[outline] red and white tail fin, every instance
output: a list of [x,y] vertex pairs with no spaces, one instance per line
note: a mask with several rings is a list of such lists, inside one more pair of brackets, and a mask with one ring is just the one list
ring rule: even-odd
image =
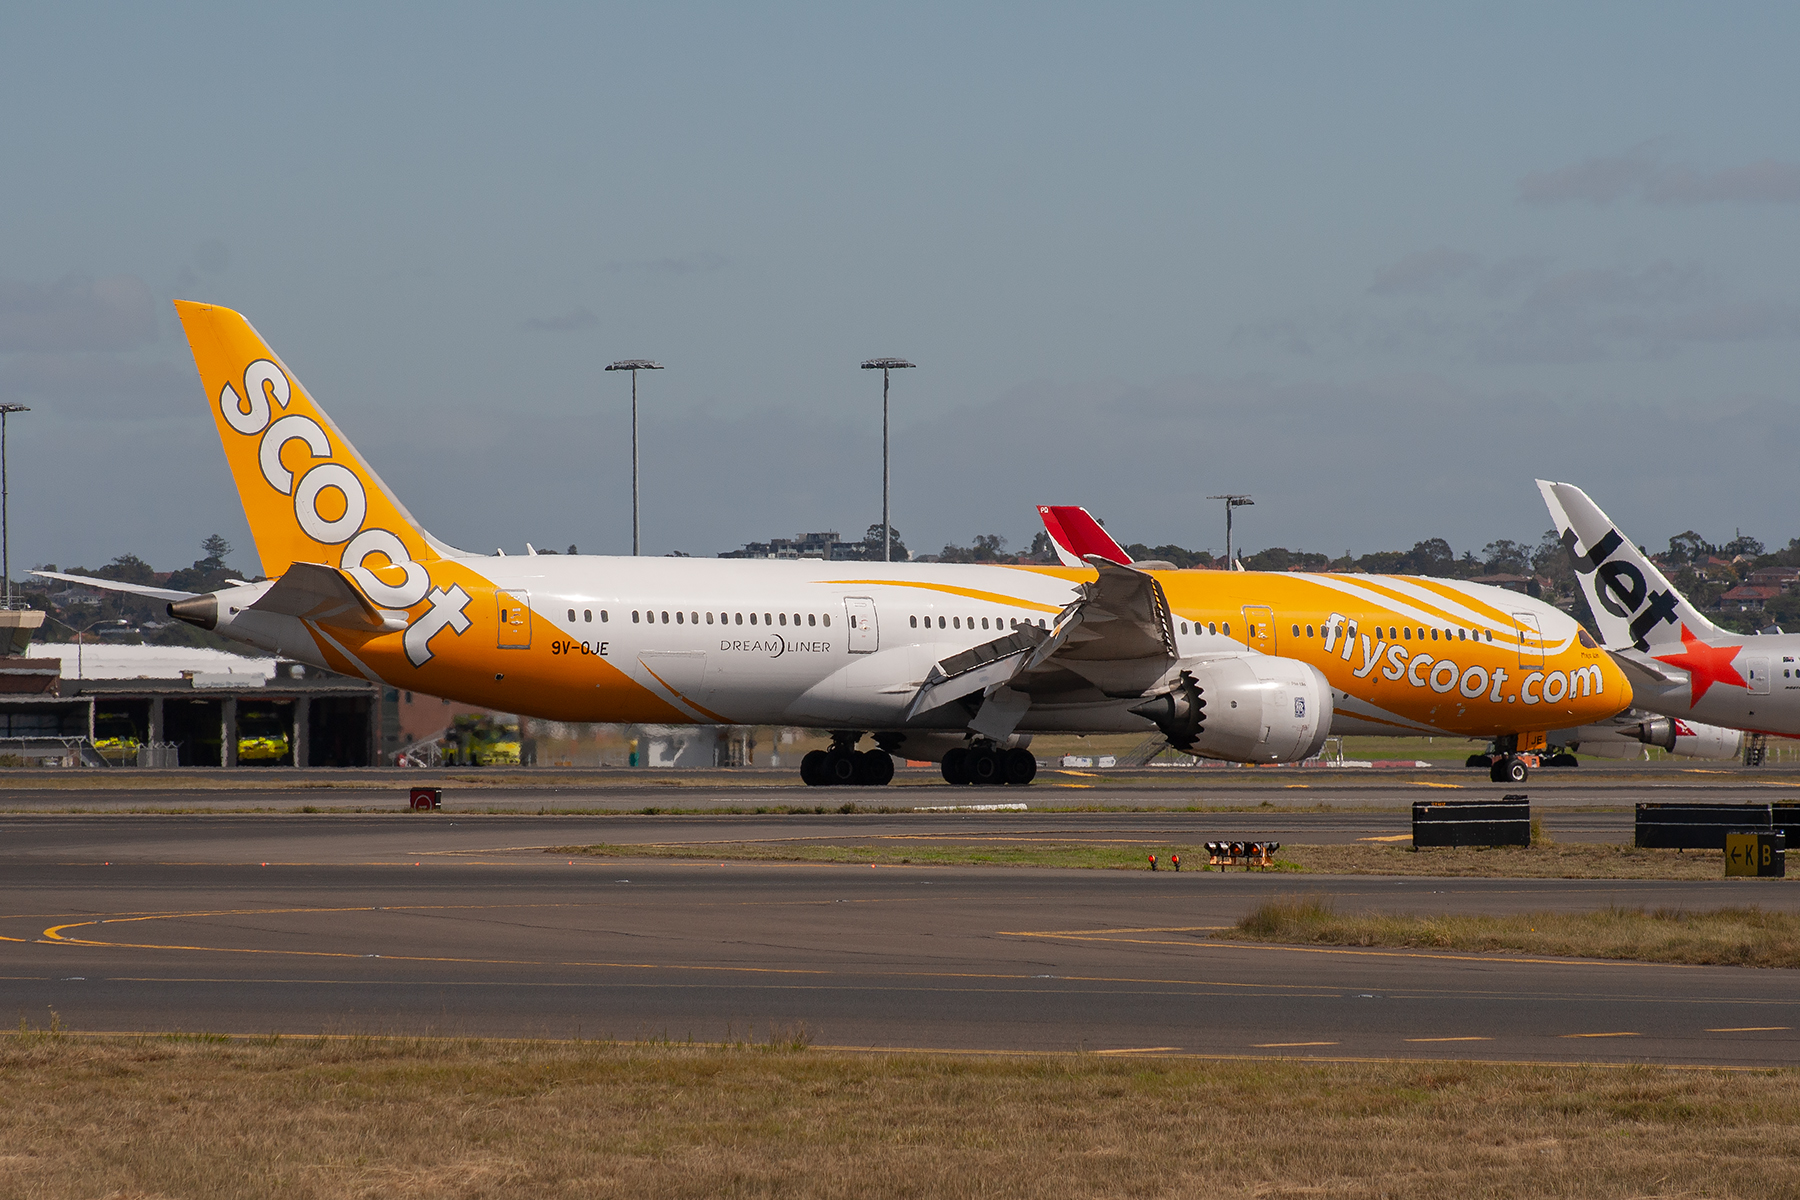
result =
[[1039,506],[1038,511],[1060,559],[1066,567],[1086,567],[1086,555],[1097,555],[1123,565],[1130,565],[1133,560],[1082,506]]

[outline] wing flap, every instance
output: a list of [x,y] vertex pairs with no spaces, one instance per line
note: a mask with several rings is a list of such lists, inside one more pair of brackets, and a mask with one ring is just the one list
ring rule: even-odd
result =
[[906,711],[904,720],[980,692],[984,702],[971,727],[983,733],[985,709],[991,704],[1004,705],[1014,726],[1024,711],[1019,695],[1045,701],[1095,689],[1108,698],[1138,697],[1164,677],[1177,658],[1171,613],[1160,583],[1148,572],[1092,554],[1086,560],[1097,572],[1095,580],[1082,584],[1077,599],[1064,609],[1050,631],[1024,626],[1006,636],[956,654],[934,664]]

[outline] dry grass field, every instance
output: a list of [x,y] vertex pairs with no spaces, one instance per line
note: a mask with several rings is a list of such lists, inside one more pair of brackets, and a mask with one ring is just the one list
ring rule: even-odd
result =
[[783,1045],[706,1047],[400,1040],[182,1041],[30,1035],[0,1038],[0,1196],[34,1198],[209,1198],[765,1197],[1047,1197],[1127,1196],[1390,1197],[1770,1197],[1800,1194],[1800,1073],[1426,1063],[1223,1061],[1085,1056],[998,1058],[850,1055]]
[[[1528,847],[1433,849],[1416,852],[1399,844],[1283,845],[1272,869],[1293,874],[1517,878],[1615,879],[1717,879],[1723,876],[1723,855],[1715,850],[1682,852],[1590,843],[1544,844]],[[900,866],[972,865],[1132,870],[1148,870],[1148,856],[1154,852],[1165,870],[1171,854],[1180,854],[1184,870],[1204,870],[1209,857],[1202,845],[1155,844],[1127,845],[1086,843],[1072,837],[1068,842],[1050,839],[925,842],[911,839],[834,844],[786,841],[725,843],[607,844],[553,847],[545,852],[558,855],[584,854],[601,857],[866,863]],[[1782,880],[1745,881],[1749,887],[1782,886]]]
[[1265,904],[1243,918],[1234,930],[1214,932],[1211,936],[1281,943],[1436,948],[1483,952],[1511,951],[1551,956],[1800,969],[1800,915],[1768,911],[1753,906],[1697,911],[1614,907],[1590,912],[1544,912],[1504,916],[1468,915],[1423,916],[1379,913],[1339,913],[1327,899],[1293,896]]

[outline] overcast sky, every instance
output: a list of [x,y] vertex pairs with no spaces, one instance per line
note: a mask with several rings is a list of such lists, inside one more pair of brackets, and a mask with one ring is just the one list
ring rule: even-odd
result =
[[642,378],[645,551],[712,552],[825,527],[858,534],[880,513],[879,378],[861,359],[900,354],[920,364],[894,378],[894,522],[916,553],[992,531],[1027,544],[1039,503],[1085,503],[1123,540],[1223,548],[1217,492],[1251,492],[1240,545],[1361,553],[1443,536],[1459,551],[1546,528],[1535,474],[1581,483],[1634,539],[1656,546],[1691,525],[1709,539],[1798,536],[1800,340],[1800,10],[1788,5],[943,5],[343,6],[6,5],[0,22],[0,398],[33,407],[10,423],[13,565],[99,563],[130,550],[164,569],[188,564],[215,529],[241,547],[233,564],[255,571],[248,535],[170,298],[212,301],[242,310],[423,522],[459,546],[630,552],[628,377],[600,372],[614,358],[655,357],[668,369]]

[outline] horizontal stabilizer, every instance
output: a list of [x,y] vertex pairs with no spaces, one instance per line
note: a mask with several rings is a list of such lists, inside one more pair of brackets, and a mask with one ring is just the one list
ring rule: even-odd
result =
[[342,628],[375,631],[397,631],[406,628],[406,614],[377,608],[343,570],[319,564],[296,562],[247,611],[269,612]]
[[127,583],[120,581],[49,571],[32,571],[31,575],[84,585],[106,590],[128,593],[170,602],[191,598],[198,593]]

